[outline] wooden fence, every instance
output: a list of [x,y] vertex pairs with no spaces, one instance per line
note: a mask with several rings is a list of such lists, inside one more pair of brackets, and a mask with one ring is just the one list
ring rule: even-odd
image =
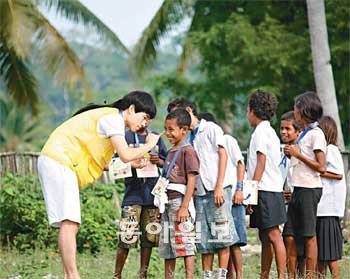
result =
[[[4,176],[6,173],[10,173],[15,174],[26,176],[27,175],[37,175],[37,163],[38,157],[40,153],[34,152],[8,152],[4,153],[0,153],[0,178]],[[346,177],[347,187],[347,205],[350,201],[350,172],[349,168],[350,164],[350,150],[342,152]],[[105,171],[99,181],[105,183],[111,183],[108,175]],[[345,216],[344,220],[350,220],[350,209],[345,211]],[[1,188],[1,182],[0,185]]]

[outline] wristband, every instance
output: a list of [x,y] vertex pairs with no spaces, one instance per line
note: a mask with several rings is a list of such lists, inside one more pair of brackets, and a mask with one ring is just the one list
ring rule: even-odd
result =
[[243,182],[240,182],[236,184],[236,192],[238,190],[242,191],[243,189]]

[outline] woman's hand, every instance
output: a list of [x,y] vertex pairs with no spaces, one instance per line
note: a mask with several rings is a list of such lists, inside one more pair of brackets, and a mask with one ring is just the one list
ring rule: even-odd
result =
[[153,133],[149,133],[146,138],[146,143],[151,145],[152,147],[156,145],[158,142],[160,138],[164,133],[163,131],[162,133],[158,135]]

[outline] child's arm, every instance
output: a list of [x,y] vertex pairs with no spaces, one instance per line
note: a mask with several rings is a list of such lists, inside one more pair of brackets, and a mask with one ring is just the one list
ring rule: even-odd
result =
[[304,156],[300,151],[300,147],[296,145],[287,145],[285,148],[286,153],[290,154],[290,156],[293,156],[298,159],[304,163],[312,169],[322,174],[326,171],[326,160],[324,152],[320,150],[314,150],[316,161],[308,158],[309,157]]
[[334,173],[332,172],[327,171],[325,172],[322,174],[321,173],[321,177],[330,179],[341,180],[343,177],[343,175]]
[[[258,151],[257,152],[257,162],[254,174],[252,180],[260,181],[261,180],[265,169],[266,161],[266,155]],[[253,208],[252,205],[248,205],[247,209],[247,213],[250,214],[254,213],[253,212]]]
[[258,151],[257,154],[257,162],[256,167],[252,180],[260,181],[262,178],[263,174],[265,170],[266,160],[266,155]]
[[188,209],[190,201],[194,193],[196,177],[196,174],[194,173],[188,173],[187,176],[187,183],[186,192],[184,196],[183,201],[178,212],[178,220],[179,222],[183,222],[187,221],[188,217],[189,217],[189,213]]
[[217,207],[221,207],[221,206],[225,201],[224,199],[223,182],[225,175],[227,163],[227,158],[228,158],[226,150],[222,146],[218,146],[219,163],[218,168],[218,176],[214,192],[214,202],[216,206]]
[[[237,184],[243,183],[245,168],[245,167],[242,161],[240,159],[237,164]],[[243,190],[236,188],[235,194],[234,194],[232,203],[233,202],[235,204],[242,204],[243,202],[244,197],[243,194]]]

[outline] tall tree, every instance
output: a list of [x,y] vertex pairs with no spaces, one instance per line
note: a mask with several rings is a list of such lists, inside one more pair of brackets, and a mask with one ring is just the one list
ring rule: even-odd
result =
[[338,129],[338,141],[341,148],[344,149],[344,142],[339,114],[337,99],[334,82],[329,45],[325,9],[324,0],[307,0],[307,11],[310,34],[312,54],[313,69],[317,92],[320,98],[324,108],[324,114],[331,116],[335,119]]
[[[76,23],[81,23],[94,29],[102,38],[111,42],[116,48],[125,53],[129,52],[114,33],[87,8],[77,0],[45,0],[41,1],[33,0],[9,0],[0,2],[0,81],[4,84],[7,91],[19,105],[29,105],[33,112],[37,112],[38,94],[38,90],[37,81],[29,66],[29,62],[40,62],[57,82],[69,87],[73,87],[79,82],[87,89],[87,84],[83,66],[75,52],[71,48],[64,38],[42,13],[39,9],[39,5],[43,5],[49,10],[53,10],[62,17]],[[34,48],[38,49],[39,56],[34,58],[31,51]]]

